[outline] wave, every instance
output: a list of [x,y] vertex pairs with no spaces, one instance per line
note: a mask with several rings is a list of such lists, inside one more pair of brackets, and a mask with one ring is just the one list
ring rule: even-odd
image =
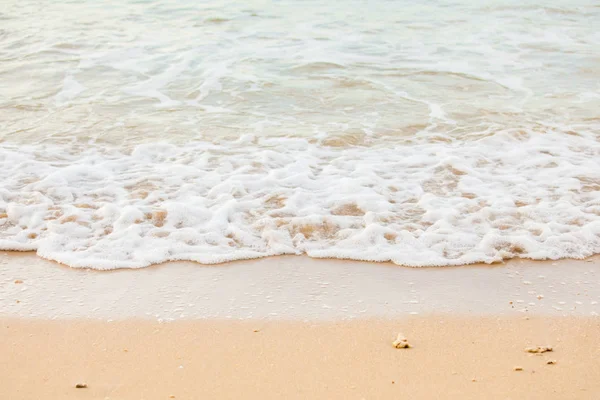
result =
[[393,145],[374,144],[370,147],[327,147],[299,138],[264,138],[248,136],[226,143],[195,142],[182,146],[165,143],[141,144],[129,151],[105,147],[0,144],[0,250],[36,251],[39,256],[71,266],[100,269],[137,268],[172,260],[189,260],[207,264],[285,254],[305,254],[311,257],[383,261],[414,267],[459,265],[480,262],[490,263],[513,257],[536,259],[581,258],[600,252],[600,146],[595,133],[549,130],[544,133],[514,129],[478,139],[448,143],[426,141]]

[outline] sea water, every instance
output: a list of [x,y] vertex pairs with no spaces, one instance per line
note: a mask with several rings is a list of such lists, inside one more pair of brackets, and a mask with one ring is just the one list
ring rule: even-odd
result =
[[102,269],[146,266],[174,259],[213,263],[283,254],[306,254],[313,257],[384,261],[410,266],[447,266],[520,257],[534,259],[582,258],[600,252],[600,6],[595,1],[360,1],[326,2],[293,0],[273,1],[56,1],[4,0],[0,5],[0,250],[35,250],[39,256],[72,266]]

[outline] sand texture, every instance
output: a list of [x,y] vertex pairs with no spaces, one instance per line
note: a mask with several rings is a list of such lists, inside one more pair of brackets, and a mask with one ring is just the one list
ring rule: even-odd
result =
[[[139,320],[111,322],[2,319],[0,353],[4,357],[0,367],[0,385],[5,399],[17,400],[44,399],[417,399],[597,399],[600,393],[600,319],[592,317],[510,317],[506,318],[431,316],[389,320],[369,320],[318,323],[204,320],[162,323]],[[397,349],[391,343],[401,331],[412,347]],[[529,354],[526,349],[534,346],[551,346],[554,351],[541,354]],[[77,384],[88,386],[78,389]]]

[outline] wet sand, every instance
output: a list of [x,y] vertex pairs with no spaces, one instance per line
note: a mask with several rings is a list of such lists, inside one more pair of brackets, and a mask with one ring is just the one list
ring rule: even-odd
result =
[[[3,399],[195,399],[200,398],[243,399],[388,399],[597,399],[600,392],[600,308],[600,258],[539,262],[516,260],[501,265],[414,269],[391,265],[332,260],[314,260],[303,257],[281,257],[211,266],[181,262],[141,269],[104,272],[72,269],[39,259],[33,253],[0,255],[0,355],[0,385]],[[391,344],[400,332],[405,335],[412,348],[398,350]],[[524,351],[529,346],[553,346],[553,351],[538,355]],[[76,389],[76,384],[85,384],[88,388]]]
[[[437,313],[484,315],[513,315],[594,316],[600,314],[600,256],[584,260],[566,260],[539,262],[528,260],[513,260],[504,264],[432,268],[407,268],[388,263],[374,263],[290,256],[259,259],[208,266],[190,262],[174,262],[136,270],[127,269],[108,271],[73,269],[39,258],[33,253],[0,253],[0,317],[124,319],[131,318],[146,318],[165,321],[200,318],[326,320],[338,320],[362,318],[390,318]],[[22,280],[23,284],[14,284],[14,280]]]

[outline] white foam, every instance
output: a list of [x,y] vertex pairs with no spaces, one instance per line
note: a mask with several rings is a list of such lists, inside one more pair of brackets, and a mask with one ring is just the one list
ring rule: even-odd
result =
[[424,141],[407,145],[335,149],[292,138],[252,138],[221,144],[199,142],[180,147],[169,144],[138,145],[130,154],[92,147],[77,153],[62,146],[0,147],[0,210],[6,214],[0,221],[0,250],[36,250],[39,255],[74,267],[98,268],[141,267],[170,260],[192,260],[207,264],[281,254],[306,254],[310,256],[391,262],[411,266],[438,266],[497,261],[515,256],[536,259],[581,258],[600,252],[600,147],[594,134],[567,135],[555,130],[543,134],[502,132],[487,138],[450,145]]
[[86,87],[82,85],[70,74],[64,77],[63,86],[60,92],[55,95],[55,101],[57,105],[63,105],[76,98],[81,92],[85,91]]
[[202,2],[127,3],[106,7],[93,2],[47,2],[40,20],[38,3],[30,0],[7,0],[2,15],[0,85],[0,249],[36,250],[39,255],[74,266],[99,268],[140,267],[167,260],[186,259],[209,263],[279,254],[293,254],[394,262],[414,266],[491,262],[510,257],[548,258],[583,257],[598,252],[599,174],[597,50],[599,9],[586,0],[550,8],[546,2],[483,5],[477,2],[372,2],[366,9],[360,1],[309,7],[297,0],[271,6],[250,1],[208,6]]

